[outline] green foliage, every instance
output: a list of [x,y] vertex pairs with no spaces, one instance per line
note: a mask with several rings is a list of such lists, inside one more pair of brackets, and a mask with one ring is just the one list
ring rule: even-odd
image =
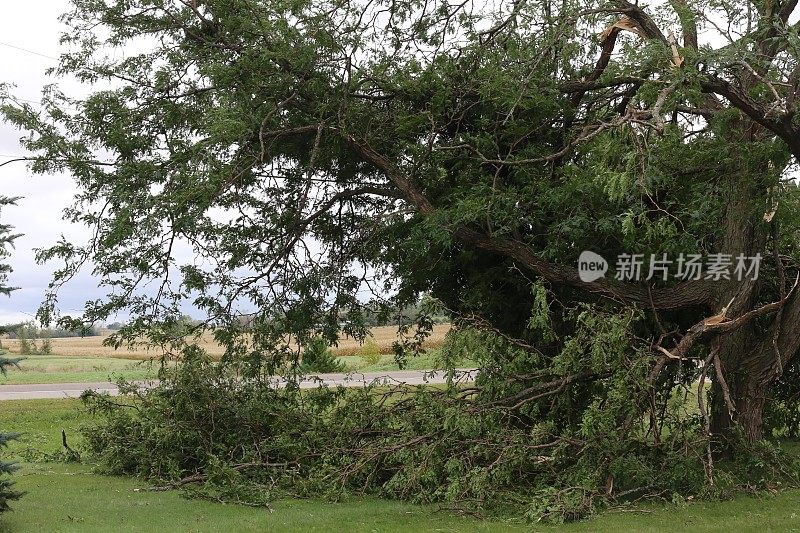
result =
[[52,345],[49,331],[40,329],[32,322],[27,322],[20,325],[13,330],[13,336],[18,339],[18,350],[21,355],[49,355],[52,351]]
[[[0,513],[8,511],[10,502],[19,499],[23,494],[13,489],[14,482],[8,479],[7,476],[17,470],[17,466],[11,462],[0,460]],[[0,260],[7,258],[7,246],[12,243],[16,236],[11,234],[8,226],[0,224]],[[7,264],[0,264],[0,294],[10,295],[12,289],[6,285],[7,276],[12,270]],[[18,366],[20,359],[5,357],[7,351],[0,349],[0,374],[5,375],[8,367]],[[9,442],[19,438],[18,433],[0,431],[0,451],[6,448]],[[0,197],[0,206],[13,204],[14,200],[4,197]]]
[[[445,360],[457,358],[463,349],[490,363],[477,377],[477,389],[465,389],[456,382],[450,387],[383,387],[301,390],[293,387],[273,388],[262,382],[226,377],[223,369],[201,361],[186,363],[150,392],[121,401],[88,392],[83,398],[99,421],[85,432],[88,448],[109,472],[155,478],[167,483],[192,478],[204,483],[190,494],[225,501],[261,503],[288,493],[338,498],[351,492],[442,505],[465,512],[553,521],[572,520],[627,501],[673,494],[695,498],[726,498],[739,491],[795,482],[795,467],[775,448],[751,448],[746,458],[718,462],[714,485],[710,485],[704,469],[704,443],[698,417],[686,403],[685,388],[677,385],[664,401],[664,416],[654,428],[634,401],[646,381],[644,361],[648,358],[627,334],[642,318],[637,315],[606,315],[598,309],[575,310],[580,327],[569,337],[555,367],[499,336],[474,329],[452,334],[445,346]],[[687,386],[696,378],[694,373],[685,378]]]
[[[115,340],[173,341],[179,351],[175,319],[189,301],[209,320],[190,326],[191,331],[213,330],[250,375],[283,369],[295,358],[287,340],[321,336],[332,346],[342,334],[363,340],[370,325],[386,322],[425,323],[472,315],[513,336],[557,319],[543,315],[529,276],[512,257],[469,245],[453,235],[457,227],[504,239],[557,264],[573,264],[580,250],[599,247],[612,256],[635,243],[635,252],[705,251],[728,197],[707,192],[716,187],[731,147],[702,138],[690,144],[676,127],[644,143],[638,127],[626,124],[598,132],[557,165],[524,163],[553,157],[576,132],[561,130],[570,120],[571,97],[558,88],[564,80],[578,79],[595,65],[585,46],[605,22],[594,16],[563,27],[585,7],[567,1],[561,14],[543,17],[540,2],[526,3],[516,14],[539,22],[503,25],[502,40],[486,40],[474,29],[509,13],[459,7],[457,16],[428,11],[415,4],[387,2],[364,6],[301,2],[253,5],[243,0],[205,2],[197,13],[183,5],[135,1],[117,5],[89,0],[78,2],[64,20],[72,29],[63,42],[69,49],[57,71],[91,82],[110,77],[120,84],[74,103],[53,88],[46,94],[44,115],[5,99],[2,111],[7,121],[35,134],[24,144],[37,155],[33,171],[67,170],[80,184],[70,220],[96,228],[88,243],[61,242],[39,254],[40,260],[63,259],[40,319],[54,321],[58,288],[91,258],[109,289],[109,298],[87,304],[81,323],[103,321],[118,312],[135,316]],[[654,44],[629,49],[610,76],[641,76],[642,64],[674,77],[661,49]],[[148,49],[124,61],[104,61],[107,51],[143,36],[159,35]],[[423,214],[399,185],[394,172],[375,163],[384,160],[406,176],[436,209]],[[179,263],[166,243],[186,240],[212,261]],[[574,110],[581,122],[610,121],[612,103]],[[632,106],[652,104],[662,85],[652,80]],[[113,165],[97,164],[97,148],[117,160]],[[442,47],[448,53],[418,54],[417,47]],[[693,92],[682,87],[665,110]],[[440,302],[438,309],[424,309],[421,296]],[[483,160],[496,157],[510,160],[496,168]],[[572,293],[569,304],[595,298]],[[399,361],[414,349],[411,344],[398,350]],[[299,18],[308,22],[297,27],[280,22]],[[148,282],[162,287],[159,291],[139,291]],[[242,324],[242,309],[258,309]],[[672,216],[653,211],[652,200]],[[87,209],[97,203],[108,204],[108,210]],[[562,332],[552,323],[554,343]],[[383,10],[394,13],[386,27]]]
[[549,304],[547,299],[546,290],[543,283],[537,283],[532,287],[533,295],[533,308],[531,312],[527,327],[545,343],[556,340],[556,335],[552,328]]
[[380,348],[373,338],[368,338],[359,349],[359,355],[367,365],[375,365],[380,362],[381,358]]
[[383,305],[373,305],[346,311],[342,313],[342,322],[346,323],[355,320],[367,327],[372,327],[388,325],[401,325],[416,322],[418,317],[430,315],[432,321],[437,324],[449,323],[452,317],[428,294],[423,294],[420,300],[403,308],[399,308]]
[[[24,494],[13,489],[14,482],[7,478],[7,476],[17,470],[17,466],[14,462],[0,461],[0,491],[0,513],[10,510],[10,502],[19,499]],[[0,450],[6,448],[9,442],[19,437],[19,433],[0,433]]]
[[[237,499],[275,476],[312,494],[354,490],[495,512],[508,508],[532,518],[572,519],[620,499],[668,494],[709,496],[771,481],[763,450],[738,470],[707,459],[702,418],[675,400],[698,378],[698,365],[715,341],[730,343],[731,331],[705,335],[682,357],[668,357],[680,337],[739,292],[732,282],[701,289],[655,278],[646,283],[582,282],[573,267],[582,250],[596,250],[610,260],[622,253],[651,254],[758,252],[767,257],[766,198],[781,199],[782,247],[798,258],[797,191],[779,185],[798,149],[795,119],[781,100],[796,79],[797,37],[773,16],[725,1],[710,3],[703,16],[745,37],[725,47],[674,47],[653,27],[676,27],[690,12],[632,5],[610,10],[605,0],[466,3],[208,0],[191,7],[185,2],[76,0],[63,21],[70,27],[56,74],[110,87],[75,101],[50,86],[36,109],[1,93],[3,117],[29,134],[22,138],[34,173],[68,172],[78,185],[67,219],[92,228],[84,244],[63,240],[37,254],[40,261],[62,260],[38,317],[45,325],[57,319],[58,289],[90,264],[109,296],[87,303],[82,317],[60,317],[72,327],[129,315],[134,318],[106,342],[117,347],[142,340],[184,356],[188,364],[132,410],[94,399],[108,419],[91,434],[92,447],[113,470],[172,479],[199,473],[244,491],[207,493]],[[258,385],[286,369],[320,373],[341,369],[328,349],[343,335],[364,340],[370,322],[398,321],[403,337],[394,347],[398,365],[420,350],[425,336],[440,317],[451,316],[463,330],[449,339],[445,362],[467,353],[482,363],[474,389],[404,391],[392,401],[375,391],[269,391]],[[740,300],[755,305],[775,301],[780,293],[774,266]],[[209,331],[227,349],[219,368],[210,369],[192,337]],[[742,345],[724,355],[726,372],[749,367],[769,352]],[[617,21],[621,10],[636,20],[637,32],[609,28],[615,49],[598,57],[597,35]],[[767,312],[750,316],[745,338],[771,342]],[[206,317],[197,324],[180,316],[188,303]],[[183,243],[191,246],[196,257],[173,253]],[[764,63],[768,49],[779,51],[781,60]],[[753,387],[733,386],[738,401]],[[774,375],[771,365],[749,375]]]
[[303,349],[301,357],[301,371],[306,373],[310,372],[321,373],[325,373],[344,372],[346,368],[344,363],[339,362],[330,349],[327,343],[323,338],[315,337],[308,342]]
[[22,334],[18,336],[19,340],[18,347],[19,345],[19,352],[24,355],[29,355],[36,351],[35,345],[33,346],[26,334],[22,333]]
[[0,331],[6,332],[11,339],[18,338],[18,331],[22,328],[28,328],[24,333],[30,338],[40,338],[44,339],[49,338],[70,338],[75,337],[98,336],[99,332],[93,327],[77,329],[51,328],[34,328],[32,322],[17,324],[11,324],[0,326]]
[[774,437],[795,439],[800,438],[800,360],[795,359],[784,369],[776,388],[776,400],[767,404],[764,415],[766,431]]

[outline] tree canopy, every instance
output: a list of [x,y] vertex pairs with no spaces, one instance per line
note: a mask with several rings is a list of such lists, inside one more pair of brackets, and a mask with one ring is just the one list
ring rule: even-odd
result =
[[[365,334],[365,312],[406,308],[428,293],[448,309],[463,332],[480,331],[463,345],[482,356],[482,404],[512,413],[503,423],[577,440],[620,439],[661,445],[687,423],[670,402],[699,379],[699,418],[692,420],[708,447],[701,457],[712,486],[713,456],[729,454],[740,435],[748,446],[773,433],[772,421],[792,415],[788,380],[800,349],[800,298],[796,290],[799,193],[790,175],[800,156],[800,117],[797,112],[800,42],[793,0],[750,2],[672,0],[644,6],[620,0],[492,3],[413,0],[371,2],[231,0],[74,0],[58,73],[112,86],[79,100],[50,87],[39,109],[6,95],[2,114],[30,135],[23,139],[34,173],[65,171],[75,178],[79,192],[68,217],[93,229],[89,243],[62,242],[40,254],[41,260],[64,259],[41,318],[52,319],[59,286],[88,264],[109,289],[108,298],[88,303],[83,321],[103,320],[121,310],[135,318],[119,331],[120,343],[146,332],[154,342],[168,343],[183,302],[189,301],[209,317],[193,331],[209,327],[228,348],[226,359],[254,375],[277,372],[298,355],[293,341]],[[612,260],[625,254],[659,257],[689,255],[764,258],[759,278],[583,279],[576,265],[586,249]],[[430,322],[422,312],[397,356],[415,348]],[[237,318],[254,313],[245,333]],[[609,444],[605,466],[619,450]],[[702,391],[712,381],[709,407]]]

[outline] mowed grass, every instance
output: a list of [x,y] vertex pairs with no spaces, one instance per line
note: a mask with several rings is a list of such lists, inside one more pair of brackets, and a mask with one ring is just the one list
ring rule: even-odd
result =
[[0,531],[17,532],[117,532],[124,531],[181,532],[246,532],[250,531],[287,532],[326,532],[349,531],[358,532],[469,531],[481,532],[524,531],[523,527],[495,522],[485,522],[439,513],[433,508],[370,499],[336,503],[307,500],[286,500],[275,502],[268,508],[256,508],[183,498],[179,492],[153,492],[141,491],[147,484],[132,479],[95,475],[88,467],[61,465],[31,465],[18,478],[18,487],[29,492],[24,499],[15,504],[13,513],[0,517]]
[[157,366],[146,361],[135,361],[113,358],[60,356],[56,355],[40,356],[28,356],[20,363],[19,367],[10,371],[4,376],[0,376],[0,384],[32,384],[88,382],[101,382],[123,378],[131,380],[142,380],[155,377],[157,370]]
[[[112,347],[103,345],[103,341],[109,336],[110,332],[105,332],[101,335],[89,337],[55,338],[51,339],[51,349],[53,355],[84,357],[112,358],[138,360],[149,360],[162,357],[163,352],[157,349],[147,349],[143,347],[132,349],[124,348],[116,349]],[[371,337],[383,355],[392,353],[392,345],[398,337],[397,327],[392,326],[384,326],[371,329]],[[363,346],[357,341],[350,338],[340,339],[338,346],[331,348],[337,356],[345,357],[358,355]],[[432,333],[425,344],[427,348],[438,348],[443,342],[446,334],[452,327],[448,324],[435,325]],[[216,343],[211,334],[206,334],[197,341],[198,345],[206,350],[211,357],[218,358],[224,354],[224,348]],[[2,339],[3,347],[7,349],[13,354],[19,354],[19,341],[15,339]]]
[[249,531],[288,532],[496,532],[528,531],[555,532],[671,532],[734,531],[739,532],[798,531],[800,495],[796,492],[762,498],[710,504],[694,504],[681,508],[644,509],[631,513],[609,513],[583,522],[555,526],[459,517],[438,510],[434,507],[371,499],[359,499],[336,503],[314,500],[287,499],[274,502],[268,508],[256,508],[183,498],[179,492],[142,492],[146,484],[138,480],[93,474],[89,467],[57,464],[29,464],[17,477],[17,487],[29,493],[14,505],[14,511],[0,517],[0,532],[116,532],[120,531],[187,532],[245,532]]
[[[183,498],[180,492],[148,492],[145,480],[95,474],[91,464],[29,463],[16,473],[17,488],[29,494],[14,504],[14,512],[0,516],[0,532],[81,531],[343,531],[384,532],[419,531],[525,531],[519,524],[477,520],[441,512],[434,507],[371,499],[356,499],[337,503],[315,500],[286,499],[274,502],[269,508],[256,508]],[[59,400],[25,400],[0,402],[0,428],[23,432],[21,441],[12,443],[4,456],[22,460],[35,456],[45,457],[57,453],[61,445],[61,429],[66,430],[71,447],[81,447],[80,428],[91,420],[78,399]]]
[[[149,361],[135,361],[106,357],[36,356],[27,356],[20,364],[19,368],[8,372],[5,376],[0,375],[0,391],[3,385],[24,384],[84,383],[114,381],[121,378],[128,380],[141,380],[152,379],[157,376],[158,363]],[[348,372],[378,372],[400,370],[393,356],[383,355],[378,363],[370,364],[359,356],[347,356],[338,358],[345,366]],[[412,370],[440,369],[439,350],[432,350],[428,353],[408,359],[405,369]],[[457,362],[459,367],[471,367],[475,365],[475,361],[465,360]]]
[[[273,502],[269,508],[257,508],[184,498],[180,492],[148,492],[146,481],[130,478],[100,475],[94,472],[90,459],[84,457],[85,464],[25,463],[15,477],[18,488],[29,493],[21,500],[14,503],[14,511],[0,516],[0,532],[170,531],[209,532],[219,531],[356,532],[506,532],[514,531],[571,532],[600,532],[769,531],[800,531],[800,491],[794,490],[758,498],[742,497],[729,502],[693,503],[681,506],[651,504],[603,514],[581,522],[561,525],[525,524],[512,520],[481,520],[453,515],[434,506],[423,506],[371,498],[355,498],[335,503],[312,499],[283,499]],[[62,428],[66,431],[73,447],[80,447],[79,428],[91,421],[77,399],[0,402],[0,428],[24,431],[23,441],[13,444],[6,455],[22,458],[56,453],[60,447]]]

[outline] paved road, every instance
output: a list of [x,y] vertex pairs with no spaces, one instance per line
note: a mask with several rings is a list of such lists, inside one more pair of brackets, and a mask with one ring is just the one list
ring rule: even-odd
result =
[[[446,382],[447,378],[445,372],[415,371],[389,371],[380,372],[341,374],[321,374],[314,378],[310,377],[300,382],[300,388],[314,388],[321,384],[331,386],[359,387],[370,383],[418,385],[425,384],[440,384]],[[27,384],[23,385],[0,385],[0,401],[26,399],[43,399],[77,397],[85,390],[91,390],[117,395],[119,391],[115,383],[109,382],[92,383]],[[474,381],[476,369],[457,369],[455,379],[464,382]],[[276,378],[275,385],[280,387],[285,385],[285,381]],[[145,384],[149,382],[139,382]]]

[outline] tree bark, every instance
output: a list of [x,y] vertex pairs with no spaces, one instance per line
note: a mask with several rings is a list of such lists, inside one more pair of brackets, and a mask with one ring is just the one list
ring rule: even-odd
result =
[[718,442],[717,450],[724,454],[730,450],[728,443],[733,434],[734,427],[738,424],[744,438],[749,442],[755,442],[763,438],[763,415],[766,398],[775,379],[768,371],[755,373],[750,371],[752,351],[758,347],[750,336],[732,335],[730,341],[724,343],[725,347],[720,349],[720,357],[728,388],[735,407],[735,412],[731,413],[725,401],[720,379],[713,379],[711,390],[711,428],[712,438]]
[[[763,333],[759,334],[754,324],[750,323],[719,338],[718,353],[721,368],[729,389],[729,393],[735,407],[735,412],[731,413],[723,394],[721,381],[717,378],[712,380],[711,421],[711,437],[722,442],[720,449],[724,450],[735,424],[739,425],[748,441],[754,442],[762,438],[764,394],[770,383],[762,372],[756,372],[753,366],[759,354]],[[766,205],[766,186],[749,176],[742,175],[731,180],[729,192],[731,199],[725,215],[722,238],[718,247],[719,252],[736,256],[743,253],[748,258],[760,253],[764,255],[768,232],[758,209],[760,205]],[[756,307],[762,286],[758,280],[749,279],[741,280],[733,279],[728,283],[720,283],[717,305],[722,307],[732,300],[729,316],[737,317]],[[743,143],[752,133],[750,125],[745,120],[737,130]],[[759,198],[764,198],[764,203],[757,202]]]

